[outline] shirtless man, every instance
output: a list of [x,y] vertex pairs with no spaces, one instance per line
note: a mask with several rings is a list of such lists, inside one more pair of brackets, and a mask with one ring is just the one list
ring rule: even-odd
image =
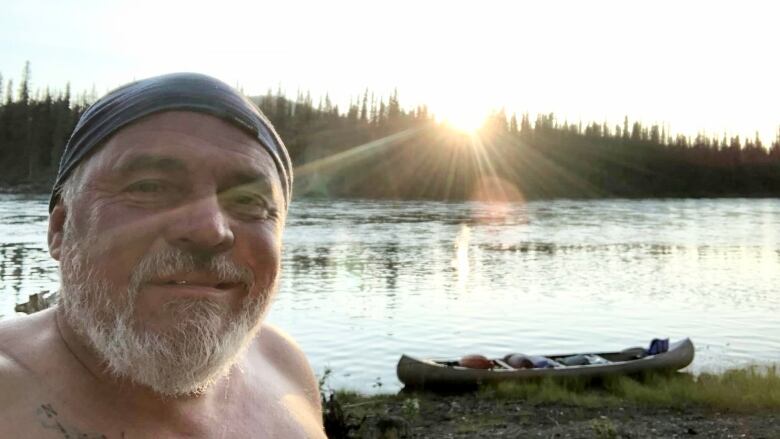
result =
[[279,438],[324,437],[317,383],[308,362],[294,342],[281,331],[262,322],[278,282],[282,236],[292,181],[290,159],[272,127],[254,106],[227,85],[203,75],[177,74],[143,80],[111,92],[85,113],[67,145],[52,199],[48,238],[51,256],[60,262],[61,284],[59,305],[28,317],[0,320],[0,438]]

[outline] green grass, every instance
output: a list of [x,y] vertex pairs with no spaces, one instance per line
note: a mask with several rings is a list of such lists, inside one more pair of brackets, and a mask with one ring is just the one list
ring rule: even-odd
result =
[[743,412],[780,409],[780,374],[776,365],[766,368],[753,367],[729,370],[719,374],[703,374],[696,377],[690,374],[652,375],[637,379],[622,377],[607,379],[597,384],[582,380],[552,381],[548,380],[526,383],[505,383],[481,389],[480,394],[484,398],[523,399],[533,402],[562,403],[588,407],[611,406],[627,401],[643,405],[670,407],[682,407],[692,405]]
[[602,418],[600,419],[595,419],[590,422],[590,425],[594,432],[597,438],[602,439],[615,439],[618,437],[618,433],[614,423],[610,419],[606,418]]
[[536,403],[558,403],[562,402],[574,405],[588,407],[597,407],[620,404],[620,398],[594,386],[591,382],[586,380],[570,379],[560,380],[545,379],[531,382],[507,382],[492,386],[483,387],[480,391],[480,396],[486,398],[509,399],[521,399]]
[[395,399],[395,395],[386,394],[366,395],[356,391],[350,390],[337,390],[335,393],[336,399],[343,404],[364,404],[374,402],[379,403]]

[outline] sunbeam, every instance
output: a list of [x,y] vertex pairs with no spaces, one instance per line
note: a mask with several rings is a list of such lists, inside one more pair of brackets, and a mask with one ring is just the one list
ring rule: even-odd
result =
[[366,158],[373,154],[377,153],[381,148],[386,147],[407,139],[424,128],[417,127],[408,129],[379,139],[356,146],[344,151],[319,159],[309,162],[294,169],[296,177],[301,178],[316,173],[326,171],[332,171],[354,163]]

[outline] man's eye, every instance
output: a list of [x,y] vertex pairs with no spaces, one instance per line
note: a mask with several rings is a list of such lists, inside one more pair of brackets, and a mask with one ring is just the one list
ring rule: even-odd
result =
[[248,195],[237,195],[233,198],[233,202],[240,205],[250,206],[251,205],[263,205],[262,200],[260,200],[255,197]]
[[260,196],[252,194],[229,194],[223,199],[234,209],[241,214],[259,218],[265,218],[272,215],[272,211],[268,206],[265,200]]
[[252,193],[233,191],[232,189],[221,194],[220,196],[223,201],[232,205],[245,206],[265,206],[265,201],[262,197]]
[[127,191],[131,193],[142,194],[159,194],[164,192],[169,189],[168,185],[167,185],[162,182],[149,180],[137,182],[128,187]]

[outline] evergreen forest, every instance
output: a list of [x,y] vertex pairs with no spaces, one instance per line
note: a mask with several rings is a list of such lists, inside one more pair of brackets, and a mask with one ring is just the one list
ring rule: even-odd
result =
[[[273,123],[288,148],[296,168],[295,196],[407,199],[511,201],[556,198],[743,197],[780,197],[780,132],[772,145],[764,145],[759,138],[743,139],[737,136],[714,137],[702,134],[692,137],[668,132],[664,126],[646,124],[626,118],[614,127],[604,122],[569,122],[559,120],[554,114],[518,115],[496,110],[477,133],[462,133],[438,122],[425,106],[403,108],[397,94],[381,97],[367,91],[344,108],[334,105],[328,95],[314,103],[309,93],[299,93],[293,98],[280,91],[269,91],[265,95],[252,98]],[[0,76],[0,187],[47,190],[54,178],[64,145],[81,114],[97,97],[95,92],[74,94],[68,85],[63,90],[31,89],[29,62],[17,84]]]

